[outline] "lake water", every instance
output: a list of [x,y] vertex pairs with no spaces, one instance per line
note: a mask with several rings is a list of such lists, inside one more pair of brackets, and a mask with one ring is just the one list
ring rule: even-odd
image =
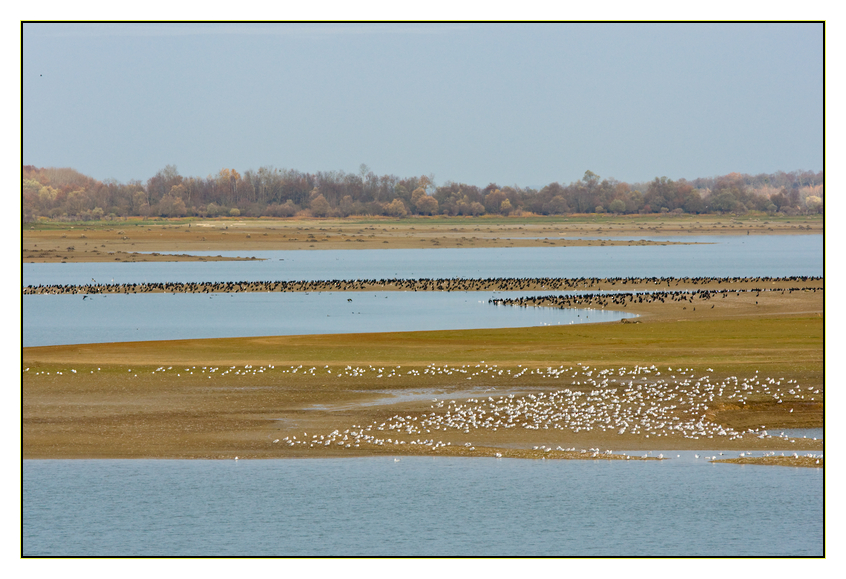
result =
[[779,436],[783,435],[789,438],[800,438],[817,439],[821,440],[824,439],[824,428],[794,428],[790,429],[787,428],[783,429],[773,429],[767,433],[773,436]]
[[391,457],[343,459],[231,461],[131,460],[23,461],[23,554],[71,556],[168,555],[409,556],[823,556],[823,470],[707,463],[688,452],[672,452],[672,459],[659,462],[561,461],[407,457],[396,463]]
[[823,235],[795,235],[790,236],[717,236],[664,239],[702,242],[702,245],[673,245],[661,246],[439,249],[193,252],[198,255],[253,256],[263,260],[240,262],[190,262],[23,264],[23,285],[58,284],[110,283],[232,281],[417,278],[578,277],[673,277],[697,276],[746,277],[769,276],[823,276]]
[[80,295],[41,295],[23,296],[23,347],[106,342],[313,334],[413,331],[537,326],[616,321],[634,315],[610,311],[497,306],[488,303],[488,298],[549,294],[544,292],[311,292],[307,293],[281,293],[93,295],[85,299]]

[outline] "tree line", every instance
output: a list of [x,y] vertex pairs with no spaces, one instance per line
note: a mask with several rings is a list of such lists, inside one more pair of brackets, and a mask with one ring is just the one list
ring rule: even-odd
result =
[[39,219],[64,220],[95,220],[134,216],[154,217],[217,216],[318,217],[440,215],[500,215],[523,214],[554,215],[578,213],[648,214],[653,213],[744,213],[754,211],[792,215],[824,212],[824,172],[799,171],[752,175],[733,173],[718,177],[672,180],[662,176],[646,183],[628,183],[603,178],[588,170],[580,180],[567,184],[551,183],[539,189],[490,184],[484,188],[450,181],[437,186],[432,176],[399,178],[393,175],[377,175],[363,164],[357,174],[340,171],[311,173],[267,167],[242,172],[226,168],[206,177],[184,177],[170,164],[144,182],[135,179],[123,184],[114,180],[99,181],[68,168],[40,168],[25,164],[22,171],[22,221],[31,223]]

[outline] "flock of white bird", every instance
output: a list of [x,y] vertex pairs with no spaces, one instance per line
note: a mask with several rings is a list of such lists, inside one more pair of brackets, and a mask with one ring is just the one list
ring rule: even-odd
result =
[[[671,373],[664,379],[656,366],[599,370],[584,366],[537,369],[522,368],[513,374],[494,365],[480,364],[473,367],[427,366],[421,374],[467,375],[467,379],[483,374],[519,378],[527,374],[546,379],[566,378],[581,389],[566,389],[545,393],[433,401],[431,411],[417,416],[397,414],[382,422],[310,437],[286,437],[283,441],[289,445],[335,445],[358,449],[362,444],[385,445],[417,444],[435,448],[450,445],[428,437],[406,441],[409,436],[458,431],[468,434],[473,431],[518,428],[537,430],[604,431],[658,437],[680,436],[692,439],[723,437],[727,440],[736,440],[750,434],[763,438],[772,438],[764,429],[733,430],[708,420],[705,414],[717,396],[744,403],[749,396],[764,394],[782,402],[789,392],[789,399],[807,399],[793,379],[782,388],[783,379],[759,379],[757,375],[744,379],[733,376],[713,383],[708,374],[696,378],[691,369],[667,369]],[[375,371],[378,377],[395,377],[402,368],[362,368],[347,366],[342,373],[348,376],[363,376]],[[820,393],[818,389],[806,389],[808,401]],[[411,370],[407,374],[421,375],[419,371]]]
[[[560,380],[570,386],[545,392],[433,400],[429,412],[395,415],[385,420],[320,434],[289,436],[272,441],[294,447],[325,447],[360,448],[367,445],[380,447],[409,445],[433,450],[453,444],[438,439],[438,435],[514,429],[615,433],[656,437],[681,437],[691,439],[739,440],[746,436],[773,438],[764,428],[739,431],[711,422],[706,414],[716,399],[742,404],[750,398],[771,398],[779,403],[786,401],[814,401],[820,398],[820,389],[801,386],[794,380],[759,377],[759,373],[744,378],[733,376],[711,380],[711,369],[698,377],[692,369],[670,367],[663,373],[655,365],[601,370],[585,366],[504,369],[483,362],[475,365],[454,366],[429,364],[421,370],[413,368],[404,372],[401,366],[354,367],[349,365],[342,369],[295,366],[196,367],[157,367],[152,373],[176,372],[178,376],[205,375],[209,378],[229,376],[243,378],[260,376],[272,380],[273,375],[320,375],[367,379],[434,376],[451,376],[456,379],[471,380],[476,377],[503,379],[503,390],[520,391],[521,378],[531,382]],[[470,443],[465,443],[465,450],[476,450]],[[560,452],[577,450],[557,447]],[[599,453],[599,448],[584,452]],[[485,393],[498,389],[490,386]],[[548,452],[552,448],[536,447]]]

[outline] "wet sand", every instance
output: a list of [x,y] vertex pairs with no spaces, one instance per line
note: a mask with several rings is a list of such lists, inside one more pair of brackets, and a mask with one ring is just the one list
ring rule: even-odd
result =
[[[679,302],[629,305],[642,322],[488,330],[196,340],[23,348],[22,354],[23,458],[254,458],[432,454],[605,459],[607,450],[649,451],[663,449],[822,452],[824,442],[801,439],[789,442],[772,435],[779,428],[818,427],[824,424],[823,291],[733,293],[712,307],[693,309]],[[506,415],[515,426],[505,427]]]
[[776,466],[801,467],[810,468],[824,468],[824,459],[821,453],[803,453],[800,455],[797,453],[779,453],[779,456],[771,455],[768,452],[767,455],[758,457],[747,456],[729,459],[715,459],[710,462],[718,463],[741,464]]
[[373,249],[585,246],[670,245],[666,242],[647,241],[644,237],[713,235],[821,234],[824,230],[822,216],[734,218],[730,216],[597,216],[558,217],[417,217],[399,220],[383,218],[313,219],[187,219],[146,221],[131,219],[117,224],[94,222],[70,225],[55,223],[41,224],[22,231],[22,260],[27,263],[122,261],[153,261],[218,260],[227,258],[151,255],[151,252],[195,252],[333,249]]

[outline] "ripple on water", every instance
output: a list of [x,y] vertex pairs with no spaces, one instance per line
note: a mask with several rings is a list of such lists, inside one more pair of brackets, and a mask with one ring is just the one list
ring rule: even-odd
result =
[[356,459],[232,461],[134,460],[23,461],[22,549],[23,555],[86,556],[144,555],[409,556],[823,556],[823,474],[819,469],[747,468],[696,461],[543,461],[430,457],[375,457]]

